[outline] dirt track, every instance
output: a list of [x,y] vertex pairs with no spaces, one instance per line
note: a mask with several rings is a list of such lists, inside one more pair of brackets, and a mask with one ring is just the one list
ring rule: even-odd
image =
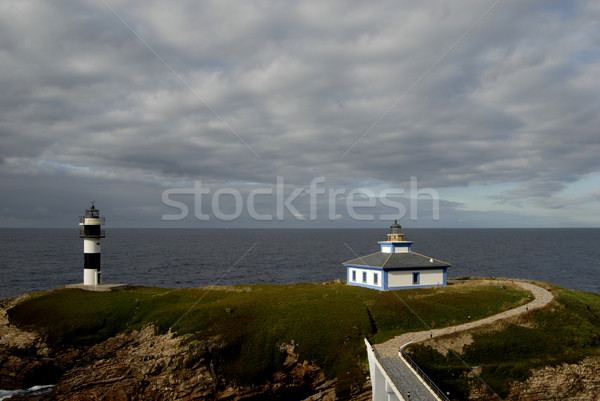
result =
[[374,345],[375,349],[379,352],[382,357],[398,357],[398,351],[404,345],[410,342],[420,342],[441,336],[457,333],[486,325],[505,319],[512,318],[527,312],[544,307],[550,303],[553,299],[552,293],[546,289],[530,283],[518,281],[494,281],[500,285],[512,283],[532,293],[534,299],[530,302],[526,304],[482,319],[466,323],[460,325],[437,329],[406,333],[391,339],[381,344]]

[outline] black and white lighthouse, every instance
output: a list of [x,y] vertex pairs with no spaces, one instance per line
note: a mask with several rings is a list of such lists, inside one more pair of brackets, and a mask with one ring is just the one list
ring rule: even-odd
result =
[[84,268],[83,285],[97,285],[102,284],[101,271],[101,246],[100,248],[101,238],[105,238],[105,231],[100,228],[105,223],[104,218],[99,216],[99,210],[95,208],[92,200],[90,208],[85,210],[85,215],[80,217],[79,225],[84,227],[80,229],[80,238],[84,238]]

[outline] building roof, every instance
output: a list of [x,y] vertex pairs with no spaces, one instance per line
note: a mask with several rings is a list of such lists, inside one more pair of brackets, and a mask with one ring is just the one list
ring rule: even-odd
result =
[[417,268],[431,268],[450,267],[451,264],[414,252],[404,253],[386,253],[379,252],[360,257],[342,263],[345,265],[350,265],[360,267],[365,267],[380,268],[386,270],[395,270]]

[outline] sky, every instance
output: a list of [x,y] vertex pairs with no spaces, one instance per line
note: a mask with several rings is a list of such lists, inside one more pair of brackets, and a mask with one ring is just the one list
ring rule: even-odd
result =
[[600,4],[596,1],[243,1],[0,1],[0,227],[77,227],[79,217],[93,200],[106,218],[106,227],[234,228],[239,227],[358,228],[387,227],[395,217],[403,227],[596,227],[600,226]]

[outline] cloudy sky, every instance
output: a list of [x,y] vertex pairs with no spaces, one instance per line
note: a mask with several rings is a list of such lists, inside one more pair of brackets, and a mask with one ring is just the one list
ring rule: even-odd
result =
[[570,1],[296,1],[47,1],[0,0],[0,227],[77,227],[77,218],[93,199],[111,227],[385,227],[396,214],[404,227],[599,227],[600,213],[600,2]]

